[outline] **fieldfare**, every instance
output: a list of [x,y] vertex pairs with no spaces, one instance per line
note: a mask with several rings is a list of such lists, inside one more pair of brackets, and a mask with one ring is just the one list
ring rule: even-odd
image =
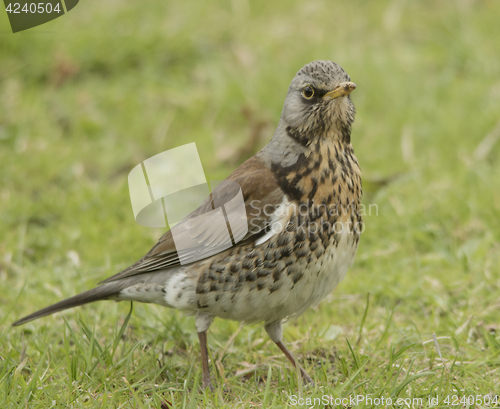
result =
[[[279,123],[270,143],[235,170],[226,180],[241,187],[246,213],[247,233],[241,241],[222,252],[188,264],[181,263],[170,229],[165,233],[154,247],[141,259],[123,271],[105,280],[97,287],[45,308],[12,323],[18,325],[63,310],[98,300],[133,301],[158,304],[194,314],[201,349],[203,386],[211,388],[207,346],[207,330],[215,316],[247,323],[264,322],[267,333],[295,367],[298,363],[282,341],[282,321],[301,315],[309,307],[317,304],[336,287],[345,276],[355,257],[362,228],[360,201],[362,192],[360,168],[351,145],[351,128],[355,115],[355,109],[349,94],[357,87],[338,64],[328,61],[315,61],[304,66],[293,79],[288,91]],[[201,244],[217,240],[218,230],[204,224],[191,227],[190,235]],[[223,183],[211,194],[223,201],[232,189]],[[186,219],[191,218],[214,206],[211,197]],[[304,382],[313,382],[310,376],[299,366]]]

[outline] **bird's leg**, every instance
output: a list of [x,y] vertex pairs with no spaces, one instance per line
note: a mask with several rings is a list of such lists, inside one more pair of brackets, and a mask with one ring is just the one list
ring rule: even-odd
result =
[[212,392],[214,389],[211,383],[210,376],[208,357],[207,338],[207,330],[202,332],[198,332],[201,353],[202,369],[202,385],[203,389],[209,388]]
[[209,364],[208,359],[207,336],[207,331],[213,319],[213,316],[198,313],[195,320],[198,333],[199,340],[201,353],[202,369],[202,385],[203,389],[209,388],[212,392],[214,390],[210,378]]
[[296,361],[294,357],[290,351],[285,346],[282,341],[281,341],[276,343],[276,344],[294,366],[295,367],[298,365],[301,375],[303,379],[304,383],[309,384],[315,383],[312,379],[305,371]]
[[298,367],[302,376],[304,383],[308,384],[315,383],[312,379],[300,365],[295,359],[291,352],[285,346],[282,341],[282,330],[281,321],[277,321],[270,324],[265,325],[266,331],[270,337],[293,365],[294,367]]

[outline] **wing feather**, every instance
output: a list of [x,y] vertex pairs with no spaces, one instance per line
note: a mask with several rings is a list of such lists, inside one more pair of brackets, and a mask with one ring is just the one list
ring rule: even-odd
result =
[[[254,241],[265,232],[270,223],[271,215],[283,200],[283,194],[269,168],[257,157],[252,157],[235,170],[226,180],[236,182],[242,190],[247,219],[247,233],[239,243],[244,244]],[[189,235],[190,240],[204,246],[194,246],[190,256],[196,256],[197,260],[214,254],[204,254],[204,250],[209,246],[220,246],[227,234],[227,229],[222,229],[218,226],[210,223],[208,218],[194,219],[198,216],[206,213],[221,205],[226,203],[234,197],[234,191],[222,182],[213,192],[211,197],[207,198],[199,208],[192,213],[182,222],[187,227],[183,234]],[[103,281],[103,283],[119,280],[128,277],[149,272],[166,269],[180,265],[180,259],[172,235],[172,231],[168,230],[145,256],[123,271]],[[244,231],[241,225],[232,232],[234,237],[239,237]]]

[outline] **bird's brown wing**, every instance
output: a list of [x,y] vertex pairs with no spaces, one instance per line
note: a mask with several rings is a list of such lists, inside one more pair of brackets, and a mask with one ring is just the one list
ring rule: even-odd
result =
[[[241,245],[256,240],[259,235],[264,234],[270,223],[270,217],[274,211],[283,199],[283,194],[272,173],[258,157],[252,157],[235,170],[226,180],[236,182],[242,190],[248,225],[248,231],[243,239],[237,245]],[[105,283],[144,273],[161,270],[180,265],[180,261],[170,229],[162,236],[154,247],[141,259],[123,271],[103,281]],[[216,245],[226,233],[209,223],[201,222],[189,227],[189,234],[195,237],[199,244]],[[234,189],[223,182],[203,204],[185,219],[189,219],[212,210],[213,203],[225,204],[234,197]]]

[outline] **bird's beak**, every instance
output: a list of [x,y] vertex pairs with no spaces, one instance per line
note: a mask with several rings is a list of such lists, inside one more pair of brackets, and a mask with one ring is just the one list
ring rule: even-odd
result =
[[331,100],[342,96],[346,96],[350,94],[356,87],[356,84],[355,84],[351,82],[342,82],[337,85],[335,89],[327,93],[322,97],[327,100]]

